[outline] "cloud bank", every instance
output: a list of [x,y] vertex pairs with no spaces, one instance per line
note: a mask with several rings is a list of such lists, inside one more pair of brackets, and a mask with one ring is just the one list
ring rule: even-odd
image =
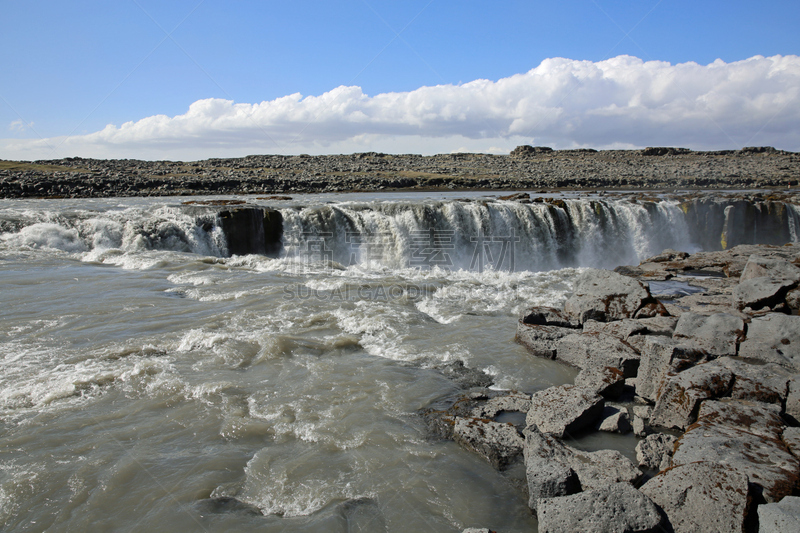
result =
[[630,56],[621,56],[598,62],[580,61],[559,58],[547,59],[529,72],[494,81],[480,79],[464,84],[423,87],[413,91],[368,96],[357,86],[341,86],[319,96],[293,95],[253,104],[211,98],[193,102],[185,114],[175,116],[155,115],[86,135],[47,139],[7,139],[0,141],[0,157],[18,159],[50,158],[75,155],[89,157],[135,157],[151,159],[193,159],[261,153],[343,153],[365,151],[435,153],[462,150],[504,153],[519,144],[538,144],[559,148],[582,147],[608,148],[612,147],[681,146],[696,149],[736,148],[752,145],[770,145],[793,151],[800,151],[800,56],[755,57],[729,64],[719,60],[707,65],[646,61]]

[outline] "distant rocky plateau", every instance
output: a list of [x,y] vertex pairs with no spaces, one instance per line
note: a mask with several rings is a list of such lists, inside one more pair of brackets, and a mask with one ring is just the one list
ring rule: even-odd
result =
[[308,156],[263,155],[189,162],[169,161],[105,160],[74,158],[25,162],[0,160],[0,198],[60,198],[253,194],[362,191],[427,190],[632,189],[748,189],[797,187],[800,183],[800,153],[777,150],[771,147],[750,147],[734,150],[697,152],[682,148],[652,147],[640,150],[556,150],[525,145],[518,147],[508,155],[458,153],[428,156],[405,154],[361,153],[349,155]]

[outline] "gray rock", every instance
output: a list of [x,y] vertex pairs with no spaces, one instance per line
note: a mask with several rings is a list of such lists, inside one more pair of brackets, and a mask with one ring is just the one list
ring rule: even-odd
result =
[[786,400],[789,380],[792,376],[787,369],[776,364],[760,364],[738,358],[723,357],[708,364],[726,368],[734,374],[734,382],[730,392],[730,398],[771,403],[780,405]]
[[748,326],[746,339],[740,346],[739,355],[767,362],[776,363],[796,371],[800,370],[800,316],[777,313],[771,313],[761,317],[753,318]]
[[785,414],[792,423],[800,425],[800,375],[796,375],[787,383],[787,396],[785,404]]
[[640,366],[638,372],[638,383],[636,387],[636,393],[641,397],[653,402],[657,400],[662,392],[663,386],[670,376],[688,368],[705,359],[704,355],[697,349],[674,340],[658,336],[648,337],[644,347],[641,352]]
[[541,458],[534,458],[526,465],[529,506],[533,512],[537,512],[538,501],[542,498],[549,498],[574,494],[581,491],[580,481],[574,470],[569,466],[556,462],[550,462]]
[[795,311],[800,310],[800,288],[796,288],[789,291],[786,296],[785,300],[787,305],[790,309]]
[[462,531],[462,533],[496,533],[491,530],[487,528],[467,528]]
[[604,400],[601,396],[593,391],[571,385],[563,385],[546,389],[533,394],[531,398],[531,405],[526,417],[527,426],[535,425],[542,432],[549,433],[561,438],[569,434],[576,433],[582,429],[593,425],[603,412]]
[[582,369],[612,367],[622,370],[625,377],[635,377],[639,364],[639,354],[628,344],[616,337],[597,333],[570,334],[562,339],[556,344],[556,359]]
[[748,508],[748,479],[746,475],[730,470],[726,465],[709,462],[697,462],[663,471],[642,486],[640,490],[664,511],[675,533],[720,532],[742,532]]
[[653,318],[631,319],[624,319],[612,322],[600,322],[593,320],[586,321],[583,325],[583,333],[600,333],[608,335],[612,335],[624,340],[630,341],[632,337],[636,337],[650,335],[656,335],[671,336],[677,324],[678,318],[669,316],[658,316]]
[[639,441],[635,449],[639,466],[658,471],[661,471],[669,468],[675,442],[678,441],[676,437],[662,433],[657,433],[646,436],[648,437]]
[[551,359],[556,356],[556,348],[558,341],[567,336],[575,333],[575,329],[557,326],[525,324],[520,320],[517,325],[516,340],[527,348],[533,355]]
[[656,402],[650,421],[651,425],[671,428],[684,429],[695,421],[698,406],[704,400],[722,397],[729,393],[733,383],[733,373],[725,368],[708,363],[696,366],[669,378],[663,387],[663,391]]
[[733,290],[732,294],[734,307],[740,310],[747,308],[757,310],[767,307],[771,308],[785,302],[786,296],[790,290],[797,286],[797,282],[793,280],[780,279],[763,277],[757,277],[739,283]]
[[543,465],[556,464],[571,468],[577,475],[583,490],[605,487],[612,483],[623,482],[633,483],[641,477],[642,473],[631,461],[615,450],[602,450],[591,452],[586,452],[570,447],[551,435],[543,433],[533,426],[529,426],[524,432],[525,438],[524,457],[527,475],[528,479],[535,478]]
[[790,453],[781,437],[784,425],[777,408],[767,403],[736,401],[705,401],[701,406],[698,419],[677,441],[672,460],[673,466],[705,461],[725,464],[728,469],[746,475],[759,498],[763,498],[768,502],[774,502],[793,492],[797,486],[800,461]]
[[580,328],[580,324],[563,311],[555,308],[539,306],[528,308],[520,321],[525,324],[530,325],[551,326],[555,326],[567,328]]
[[739,317],[724,313],[719,313],[708,316],[692,313],[683,313],[679,319],[672,338],[695,348],[705,353],[714,356],[722,356],[729,355],[734,357],[737,353],[737,344],[744,335],[744,321]]
[[632,428],[634,434],[638,437],[643,437],[647,435],[647,431],[644,419],[638,416],[634,415],[633,419]]
[[645,405],[637,405],[633,407],[633,411],[634,415],[639,417],[645,420],[649,420],[652,412],[652,407]]
[[584,368],[576,377],[574,381],[575,385],[595,392],[608,399],[614,399],[619,397],[623,391],[625,384],[624,374],[620,369],[611,367],[603,367],[599,368]]
[[787,448],[794,456],[800,458],[800,427],[786,427],[783,432],[781,437]]
[[611,271],[590,269],[583,272],[579,277],[575,285],[574,294],[565,302],[564,310],[568,315],[582,324],[588,320],[594,320],[605,322],[627,318],[633,318],[637,312],[645,305],[655,301],[647,287],[638,281]]
[[476,418],[485,418],[494,419],[500,412],[515,411],[525,413],[529,410],[531,401],[530,395],[516,391],[512,391],[505,394],[494,397],[472,409],[471,415]]
[[631,433],[632,428],[627,410],[609,406],[605,406],[601,419],[598,426],[598,430],[608,432],[613,432],[623,434]]
[[485,419],[456,417],[453,432],[453,438],[460,446],[481,456],[498,469],[502,469],[514,460],[523,450],[524,440],[512,424],[500,423]]
[[627,483],[618,483],[606,487],[587,491],[574,495],[540,499],[538,506],[539,533],[548,533],[567,532],[598,533],[658,532],[662,531],[662,517],[656,505],[646,496]]
[[777,503],[762,505],[758,507],[759,529],[759,533],[795,533],[800,530],[800,497],[794,496],[787,496]]
[[749,257],[749,258],[739,278],[740,282],[759,277],[765,277],[777,279],[788,279],[796,282],[800,282],[800,268],[783,259],[774,257],[766,257],[754,254]]

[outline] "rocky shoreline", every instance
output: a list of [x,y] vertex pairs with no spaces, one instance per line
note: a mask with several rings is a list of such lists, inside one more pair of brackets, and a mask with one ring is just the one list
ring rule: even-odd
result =
[[28,162],[0,161],[0,198],[59,198],[293,193],[396,190],[441,190],[599,189],[748,189],[797,187],[800,182],[800,154],[767,147],[751,147],[735,150],[696,152],[679,148],[649,148],[641,150],[554,150],[544,147],[520,146],[508,155],[458,153],[430,156],[371,153],[323,156],[298,156],[264,155],[190,162],[85,159],[75,158]]
[[[516,339],[533,354],[579,368],[575,383],[533,392],[498,392],[476,386],[448,406],[423,412],[433,435],[450,439],[504,471],[524,468],[520,489],[527,492],[530,509],[538,518],[540,532],[759,531],[800,531],[800,282],[800,245],[743,245],[721,252],[682,253],[670,249],[633,267],[620,267],[617,272],[589,269],[582,274],[564,308],[530,308],[519,321]],[[569,444],[568,438],[597,431],[636,434],[637,464],[615,450],[582,451]],[[504,421],[509,412],[518,414],[517,422]]]

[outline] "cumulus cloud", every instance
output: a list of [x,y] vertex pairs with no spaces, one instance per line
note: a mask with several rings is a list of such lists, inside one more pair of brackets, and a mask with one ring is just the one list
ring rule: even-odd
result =
[[621,56],[598,62],[550,58],[528,72],[494,81],[480,79],[465,84],[424,87],[411,91],[368,96],[358,86],[341,86],[319,96],[292,95],[251,105],[220,99],[206,99],[193,102],[185,114],[175,116],[155,115],[81,136],[43,140],[7,140],[0,143],[0,152],[5,157],[23,158],[27,154],[45,155],[53,145],[61,155],[79,155],[101,157],[194,158],[262,153],[332,153],[371,150],[393,152],[506,151],[521,143],[541,144],[559,148],[586,146],[600,148],[669,145],[698,149],[735,148],[747,145],[770,145],[789,150],[800,150],[800,56],[755,57],[729,64],[719,60],[707,65],[646,61],[630,56]]

